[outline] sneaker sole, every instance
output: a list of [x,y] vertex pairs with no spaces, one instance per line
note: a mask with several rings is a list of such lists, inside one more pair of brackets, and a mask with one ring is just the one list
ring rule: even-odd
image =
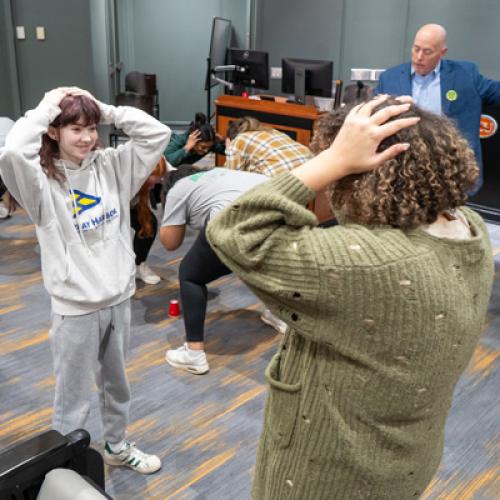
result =
[[186,365],[178,363],[171,361],[166,355],[165,358],[168,364],[175,368],[183,370],[196,375],[202,375],[208,373],[209,369],[209,368],[208,364],[206,367],[193,367],[193,365]]
[[157,280],[147,280],[141,277],[137,276],[136,275],[136,279],[143,282],[143,283],[153,285],[160,283],[161,279],[161,278]]
[[161,469],[161,465],[157,468],[152,470],[146,471],[142,471],[130,466],[129,464],[124,463],[120,460],[119,459],[115,460],[113,457],[109,457],[105,456],[103,458],[105,464],[109,466],[124,467],[132,470],[141,474],[152,474],[160,470]]

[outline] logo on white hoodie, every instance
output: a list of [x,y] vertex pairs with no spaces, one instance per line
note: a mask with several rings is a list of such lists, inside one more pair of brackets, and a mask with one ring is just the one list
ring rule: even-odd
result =
[[75,189],[73,192],[74,199],[73,218],[75,218],[83,212],[96,206],[101,202],[101,197],[90,195],[83,192],[79,190]]

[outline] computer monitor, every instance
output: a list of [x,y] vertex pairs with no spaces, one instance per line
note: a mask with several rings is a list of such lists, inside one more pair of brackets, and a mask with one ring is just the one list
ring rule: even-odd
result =
[[324,60],[315,60],[291,58],[282,58],[282,92],[286,94],[294,94],[296,103],[305,104],[305,95],[325,97],[332,97],[333,62]]
[[269,56],[267,52],[242,49],[228,48],[226,64],[236,66],[235,70],[228,72],[226,78],[236,86],[243,87],[249,87],[261,89],[269,89]]
[[225,64],[226,51],[230,43],[231,33],[231,21],[227,19],[218,17],[213,18],[207,72],[205,90],[219,83],[218,81],[212,78],[212,72],[215,67],[221,66]]

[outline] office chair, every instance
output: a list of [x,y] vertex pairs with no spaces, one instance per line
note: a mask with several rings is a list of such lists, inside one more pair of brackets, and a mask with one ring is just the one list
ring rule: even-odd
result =
[[142,96],[153,96],[153,111],[151,114],[157,119],[159,119],[159,101],[158,92],[156,84],[156,74],[148,74],[137,71],[132,71],[127,74],[125,78],[125,92],[138,94]]
[[153,116],[154,116],[154,96],[150,95],[143,95],[131,92],[124,92],[116,95],[116,105],[121,106],[129,106],[138,108]]
[[[138,94],[133,92],[122,92],[115,97],[115,104],[118,106],[128,106],[135,107],[142,110],[158,119],[159,119],[158,112],[158,106],[155,107],[155,96]],[[120,139],[127,137],[121,130],[112,125],[109,137],[110,146],[117,147]]]
[[156,79],[156,74],[148,74],[142,73],[138,71],[132,71],[127,74],[125,78],[125,91],[132,92],[143,95],[153,95],[157,94]]

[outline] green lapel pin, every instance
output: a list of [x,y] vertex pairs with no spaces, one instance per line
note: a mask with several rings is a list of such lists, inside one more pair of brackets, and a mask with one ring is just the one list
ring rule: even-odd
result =
[[448,90],[446,93],[446,99],[451,102],[456,101],[458,97],[458,93],[454,90]]

